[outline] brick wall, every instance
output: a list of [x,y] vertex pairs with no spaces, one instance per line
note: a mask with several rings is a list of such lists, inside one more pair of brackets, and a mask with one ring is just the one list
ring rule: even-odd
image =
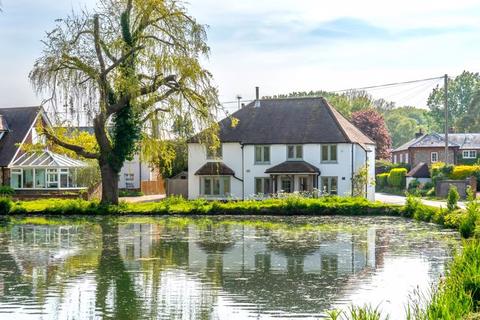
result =
[[[416,148],[412,149],[411,154],[412,159],[411,160],[412,168],[416,166],[418,163],[423,162],[431,165],[431,152],[437,152],[438,156],[438,162],[445,162],[446,159],[445,154],[445,148],[439,147],[434,148]],[[452,161],[456,161],[456,150],[452,149],[449,149],[449,158],[450,164]]]

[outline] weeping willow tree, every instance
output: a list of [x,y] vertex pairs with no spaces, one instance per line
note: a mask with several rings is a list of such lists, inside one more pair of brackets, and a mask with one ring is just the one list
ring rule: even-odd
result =
[[102,203],[118,204],[118,185],[119,173],[126,159],[130,159],[138,149],[139,141],[143,138],[146,144],[154,143],[160,146],[146,148],[161,157],[163,152],[171,159],[171,149],[162,147],[162,141],[173,138],[171,127],[179,118],[197,131],[201,131],[204,141],[212,145],[217,144],[215,118],[218,106],[217,90],[212,84],[212,76],[200,63],[200,59],[208,57],[209,49],[207,45],[205,27],[188,14],[182,2],[171,0],[99,0],[97,10],[80,12],[58,21],[57,25],[46,37],[42,56],[36,61],[29,77],[38,94],[49,96],[48,101],[53,114],[60,114],[59,107],[69,106],[91,122],[98,147],[93,151],[48,129],[42,130],[48,140],[87,159],[96,159],[99,163],[102,180]]

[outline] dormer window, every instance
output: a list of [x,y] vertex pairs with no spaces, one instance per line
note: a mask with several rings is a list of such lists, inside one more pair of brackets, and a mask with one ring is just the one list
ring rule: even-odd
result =
[[287,148],[287,160],[302,160],[303,158],[303,145],[288,145]]

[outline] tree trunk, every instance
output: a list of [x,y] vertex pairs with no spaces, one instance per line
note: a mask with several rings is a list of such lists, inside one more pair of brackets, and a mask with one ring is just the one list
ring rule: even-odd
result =
[[101,175],[102,181],[102,195],[101,204],[110,204],[117,205],[119,201],[119,194],[118,190],[119,174],[107,163],[100,164]]

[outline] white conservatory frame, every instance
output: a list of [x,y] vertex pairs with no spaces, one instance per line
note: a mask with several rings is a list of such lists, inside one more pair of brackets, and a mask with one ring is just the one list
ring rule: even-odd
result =
[[[9,166],[10,170],[10,186],[16,190],[74,190],[87,189],[85,188],[76,184],[77,170],[88,166],[84,162],[67,157],[62,155],[56,154],[48,150],[37,152],[26,152],[19,157]],[[29,182],[32,186],[25,186],[26,180],[25,175],[27,171],[30,176]],[[37,175],[40,171],[41,175]]]

